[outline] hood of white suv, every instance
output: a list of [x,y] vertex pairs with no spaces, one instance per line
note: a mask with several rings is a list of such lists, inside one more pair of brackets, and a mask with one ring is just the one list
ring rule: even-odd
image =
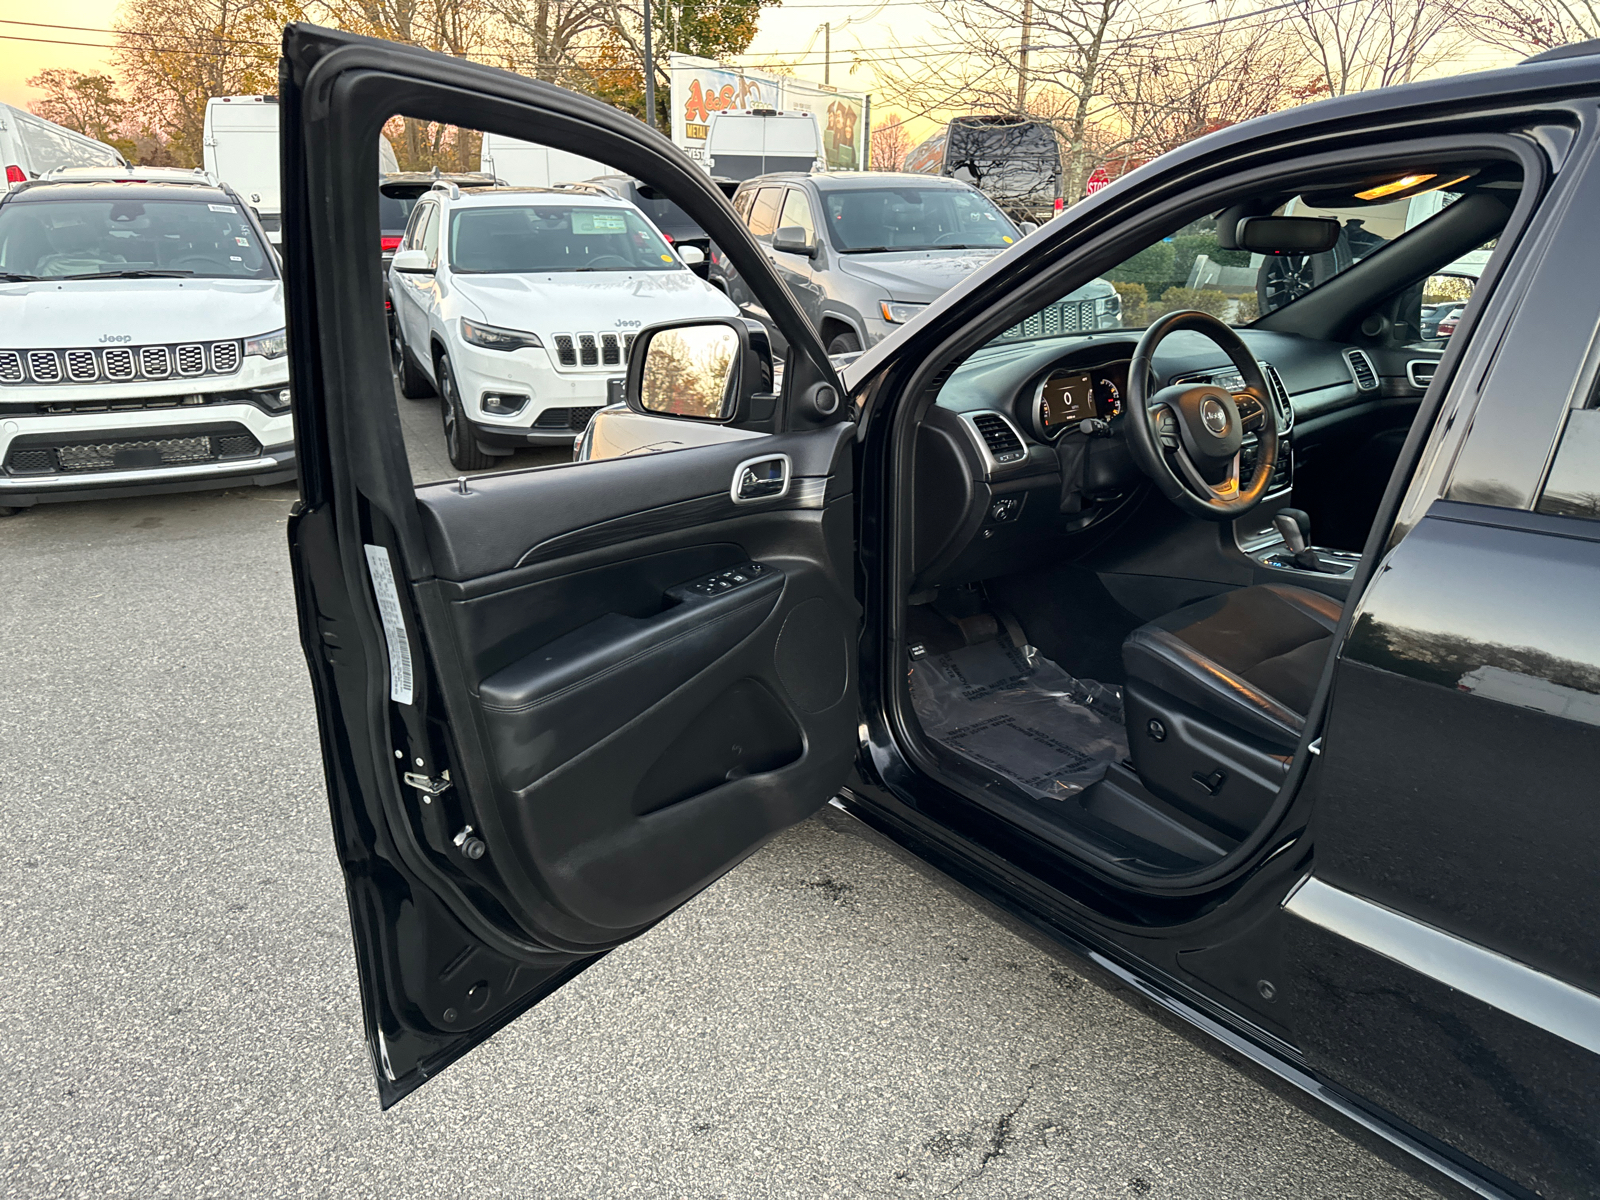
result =
[[479,307],[483,322],[545,335],[566,331],[630,331],[660,321],[666,313],[673,317],[734,316],[739,312],[731,300],[687,270],[655,272],[567,272],[516,274],[453,275],[450,282],[462,298]]
[[281,280],[203,279],[131,279],[117,280],[42,281],[0,285],[0,345],[16,348],[64,348],[181,343],[245,338],[272,332],[285,325],[283,292]]

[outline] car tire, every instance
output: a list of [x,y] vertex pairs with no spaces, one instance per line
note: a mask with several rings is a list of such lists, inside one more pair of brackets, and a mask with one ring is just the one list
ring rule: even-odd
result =
[[834,335],[827,343],[826,350],[827,354],[832,355],[860,352],[862,348],[859,339],[855,333],[849,331],[845,331]]
[[447,453],[452,465],[459,470],[483,470],[493,465],[494,457],[481,450],[474,439],[447,356],[440,354],[437,360],[437,372],[441,402],[441,414]]
[[410,399],[423,399],[435,395],[435,390],[425,374],[416,366],[399,333],[397,325],[391,322],[390,341],[392,363],[402,397]]

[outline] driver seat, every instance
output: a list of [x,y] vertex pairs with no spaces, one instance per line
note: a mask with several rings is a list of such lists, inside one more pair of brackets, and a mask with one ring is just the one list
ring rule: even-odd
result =
[[1271,584],[1246,587],[1185,606],[1133,630],[1121,648],[1126,677],[1125,704],[1131,756],[1142,781],[1150,790],[1224,832],[1242,839],[1260,821],[1275,797],[1297,745],[1343,610],[1339,602],[1323,594],[1292,586]]

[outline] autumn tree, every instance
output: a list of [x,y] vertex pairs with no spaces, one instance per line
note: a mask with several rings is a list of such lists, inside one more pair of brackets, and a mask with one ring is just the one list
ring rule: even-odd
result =
[[[674,52],[721,60],[744,53],[755,38],[761,9],[778,6],[782,0],[643,0],[651,4],[657,100],[657,124],[669,122],[668,98],[670,87],[669,55]],[[618,0],[613,6],[612,36],[643,63],[643,9],[640,0]]]
[[127,158],[135,152],[134,140],[125,134],[127,105],[108,76],[51,68],[27,80],[28,86],[46,92],[45,98],[29,103],[31,111],[48,120],[97,140],[113,145]]
[[1458,6],[1459,19],[1471,34],[1484,43],[1520,54],[1533,54],[1571,43],[1600,38],[1600,5],[1593,0],[1466,0]]
[[1458,51],[1466,38],[1459,5],[1448,0],[1364,0],[1353,5],[1347,0],[1296,0],[1289,26],[1295,31],[1302,53],[1320,74],[1326,94],[1333,96],[1411,82]]
[[892,113],[884,121],[871,130],[870,163],[872,169],[882,171],[900,171],[907,151],[911,148],[912,139],[899,115]]

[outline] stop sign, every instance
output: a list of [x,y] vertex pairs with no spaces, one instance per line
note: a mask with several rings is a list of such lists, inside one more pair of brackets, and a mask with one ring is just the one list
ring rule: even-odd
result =
[[1087,182],[1085,192],[1086,196],[1093,194],[1111,182],[1109,176],[1104,168],[1098,168],[1092,173]]

